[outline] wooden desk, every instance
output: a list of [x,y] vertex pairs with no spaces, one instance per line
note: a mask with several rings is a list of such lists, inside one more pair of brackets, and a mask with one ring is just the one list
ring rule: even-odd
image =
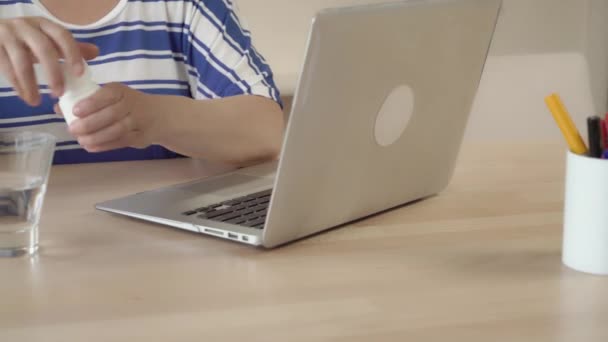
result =
[[266,251],[94,211],[95,202],[220,171],[192,161],[160,161],[55,167],[53,171],[41,229],[42,250],[36,259],[0,259],[0,341],[349,341],[608,341],[608,278],[584,275],[563,267],[560,258],[564,162],[563,145],[506,146],[465,146],[452,184],[442,195],[402,208],[276,250]]

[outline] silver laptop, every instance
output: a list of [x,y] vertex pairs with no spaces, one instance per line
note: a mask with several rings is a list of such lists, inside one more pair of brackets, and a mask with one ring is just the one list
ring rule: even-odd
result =
[[420,199],[435,195],[443,190],[451,178],[473,101],[476,94],[501,5],[501,0],[420,0],[322,10],[312,21],[305,61],[296,92],[279,161],[258,165],[198,181],[140,193],[98,204],[98,209],[243,243],[271,248]]

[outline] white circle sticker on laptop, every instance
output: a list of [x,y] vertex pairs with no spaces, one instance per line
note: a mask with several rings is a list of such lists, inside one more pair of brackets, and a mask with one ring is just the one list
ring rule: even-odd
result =
[[414,108],[414,94],[410,86],[405,85],[401,85],[392,90],[384,102],[377,116],[374,131],[376,142],[381,146],[386,147],[395,143],[401,136],[405,130],[412,116]]

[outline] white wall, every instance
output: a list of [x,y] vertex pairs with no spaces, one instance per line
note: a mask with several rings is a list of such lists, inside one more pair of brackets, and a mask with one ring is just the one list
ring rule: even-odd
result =
[[[585,117],[593,113],[606,112],[608,99],[608,0],[504,0],[503,8],[481,86],[472,111],[467,140],[559,140],[561,136],[544,105],[543,98],[551,92],[558,91],[574,116],[579,129],[584,130]],[[381,3],[387,0],[240,0],[239,4],[244,18],[254,34],[254,43],[270,63],[276,75],[276,80],[284,95],[292,94],[302,63],[311,18],[319,8],[367,3]]]

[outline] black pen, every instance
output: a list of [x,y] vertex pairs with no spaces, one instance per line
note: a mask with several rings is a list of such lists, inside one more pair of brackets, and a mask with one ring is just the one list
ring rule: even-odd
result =
[[597,116],[592,116],[587,119],[588,134],[589,152],[589,156],[595,158],[601,158],[603,153],[601,138],[601,129],[600,125],[602,120]]

